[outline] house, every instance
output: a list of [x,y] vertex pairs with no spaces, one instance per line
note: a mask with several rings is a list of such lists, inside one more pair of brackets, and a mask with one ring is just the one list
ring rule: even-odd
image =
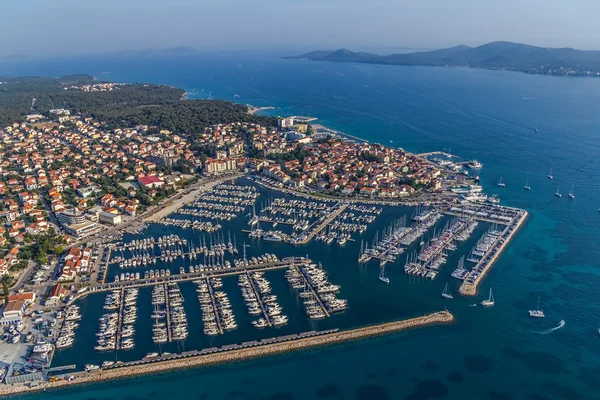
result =
[[360,189],[360,194],[362,195],[371,196],[375,194],[376,190],[375,188],[368,187],[364,187]]
[[16,324],[22,321],[22,317],[24,313],[27,306],[25,301],[21,300],[15,300],[7,302],[2,310],[2,317],[0,320],[0,324],[5,325],[12,324]]
[[138,178],[138,183],[146,188],[150,189],[153,188],[160,188],[164,183],[161,179],[155,176],[144,176]]
[[46,306],[57,306],[67,295],[68,291],[63,285],[59,283],[54,286],[50,291],[46,299]]

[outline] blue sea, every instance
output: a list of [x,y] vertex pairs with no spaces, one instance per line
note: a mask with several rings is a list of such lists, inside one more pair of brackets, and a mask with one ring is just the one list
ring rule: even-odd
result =
[[[493,399],[600,399],[600,306],[596,300],[600,283],[600,79],[552,77],[473,69],[389,66],[277,59],[277,54],[239,54],[190,54],[175,56],[110,56],[0,63],[0,74],[57,76],[70,73],[87,73],[110,81],[161,83],[185,88],[190,98],[223,99],[260,106],[275,106],[270,115],[309,115],[319,117],[319,123],[368,140],[417,152],[447,149],[465,159],[476,158],[484,164],[480,180],[488,193],[498,195],[503,204],[528,209],[530,217],[482,284],[480,295],[475,299],[458,298],[445,303],[439,294],[445,282],[402,279],[403,271],[388,270],[392,283],[384,287],[377,280],[377,269],[363,270],[340,254],[333,282],[355,278],[354,296],[379,299],[378,308],[362,313],[412,315],[446,306],[457,316],[456,324],[409,331],[392,336],[282,356],[67,389],[43,394],[43,399],[169,399],[179,396],[194,399]],[[485,297],[490,286],[494,289],[496,305],[488,309],[470,306]],[[539,296],[547,318],[531,319],[526,312],[535,306]],[[566,197],[573,184],[576,199]],[[502,175],[506,188],[495,185]],[[532,191],[522,189],[527,179]],[[565,320],[564,328],[551,330]],[[546,177],[552,167],[554,179]],[[553,196],[558,189],[564,197]],[[42,395],[20,397],[39,399]]]

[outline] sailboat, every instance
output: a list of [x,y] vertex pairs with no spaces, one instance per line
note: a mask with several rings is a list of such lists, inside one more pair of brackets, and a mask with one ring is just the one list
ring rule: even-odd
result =
[[548,178],[552,180],[553,178],[552,172],[552,168],[551,167],[549,174],[548,173]]
[[483,300],[481,303],[481,305],[486,306],[493,306],[495,302],[494,301],[492,290],[492,288],[490,288],[489,297],[487,300]]
[[524,186],[524,189],[529,190],[532,188],[528,185],[528,180],[526,180],[526,182]]
[[389,284],[390,281],[388,277],[386,276],[385,271],[385,267],[383,266],[382,265],[381,270],[379,277],[379,281],[380,279],[381,281]]
[[442,293],[442,296],[445,298],[449,299],[453,299],[453,295],[451,294],[449,290],[449,286],[447,282],[445,286],[445,287]]
[[572,188],[569,194],[567,195],[572,199],[576,198],[575,197],[574,192],[573,194],[574,185],[572,185]]
[[540,308],[539,303],[540,305],[540,297],[538,297],[537,309],[533,310],[529,310],[529,314],[531,317],[540,318],[544,318],[545,316],[544,312]]
[[505,187],[506,186],[502,179],[502,176],[501,176],[498,183],[497,182],[497,186],[501,187]]
[[562,195],[559,191],[559,186],[557,186],[557,190],[555,194],[555,196],[559,197],[560,199],[562,196]]

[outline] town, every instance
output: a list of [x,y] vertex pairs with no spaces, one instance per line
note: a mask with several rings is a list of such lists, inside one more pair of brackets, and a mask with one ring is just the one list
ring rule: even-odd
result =
[[[507,226],[502,237],[498,234],[490,242],[475,274],[461,274],[461,294],[475,295],[477,284],[497,255],[500,240],[507,241],[526,216],[522,211],[487,204],[468,168],[479,169],[477,162],[453,162],[451,153],[412,154],[404,150],[358,140],[312,123],[316,118],[290,117],[273,119],[273,125],[239,121],[206,126],[201,132],[183,134],[154,126],[112,127],[92,118],[74,115],[67,109],[52,109],[45,114],[28,114],[25,122],[9,124],[0,130],[3,155],[0,166],[0,205],[6,224],[0,228],[0,272],[5,300],[0,324],[5,327],[0,353],[2,379],[11,385],[44,380],[56,381],[61,371],[75,369],[75,365],[50,368],[57,351],[73,347],[82,315],[77,299],[107,293],[95,350],[101,352],[134,349],[138,292],[152,286],[155,324],[152,339],[156,346],[188,338],[188,318],[181,307],[184,297],[179,289],[189,282],[197,285],[206,335],[219,335],[238,326],[226,293],[220,290],[223,276],[237,275],[250,313],[263,315],[251,324],[258,328],[286,326],[288,320],[263,273],[286,268],[285,278],[304,302],[308,319],[321,319],[346,310],[348,300],[335,297],[341,286],[328,282],[322,266],[301,255],[279,259],[276,254],[246,255],[247,241],[284,242],[295,247],[315,241],[342,246],[357,239],[386,207],[425,205],[413,221],[420,221],[413,228],[405,227],[406,216],[384,232],[380,243],[375,235],[373,250],[361,245],[359,265],[374,259],[381,263],[379,280],[389,283],[384,266],[425,234],[444,214],[456,216],[451,237],[462,235],[466,241],[477,225],[476,218]],[[434,261],[411,265],[433,280],[448,250],[440,246]],[[119,91],[121,85],[103,83],[68,87],[87,92]],[[291,199],[271,198],[256,212],[258,189],[297,197]],[[101,366],[86,363],[85,371],[127,366],[106,360]],[[469,195],[483,201],[477,215],[470,214]],[[236,228],[227,221],[249,219],[250,230]],[[144,360],[159,361],[171,353],[148,353]],[[287,226],[288,232],[262,229],[259,224]],[[425,323],[452,320],[444,314],[437,314]],[[150,226],[165,228],[150,235],[145,233]],[[455,247],[449,238],[444,244],[448,249]],[[427,215],[437,216],[426,224]]]

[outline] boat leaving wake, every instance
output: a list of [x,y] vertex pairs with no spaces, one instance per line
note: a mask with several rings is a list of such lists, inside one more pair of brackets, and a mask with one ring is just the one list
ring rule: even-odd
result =
[[536,333],[545,335],[553,332],[557,330],[562,329],[565,325],[565,320],[561,320],[558,326],[539,332],[534,332]]

